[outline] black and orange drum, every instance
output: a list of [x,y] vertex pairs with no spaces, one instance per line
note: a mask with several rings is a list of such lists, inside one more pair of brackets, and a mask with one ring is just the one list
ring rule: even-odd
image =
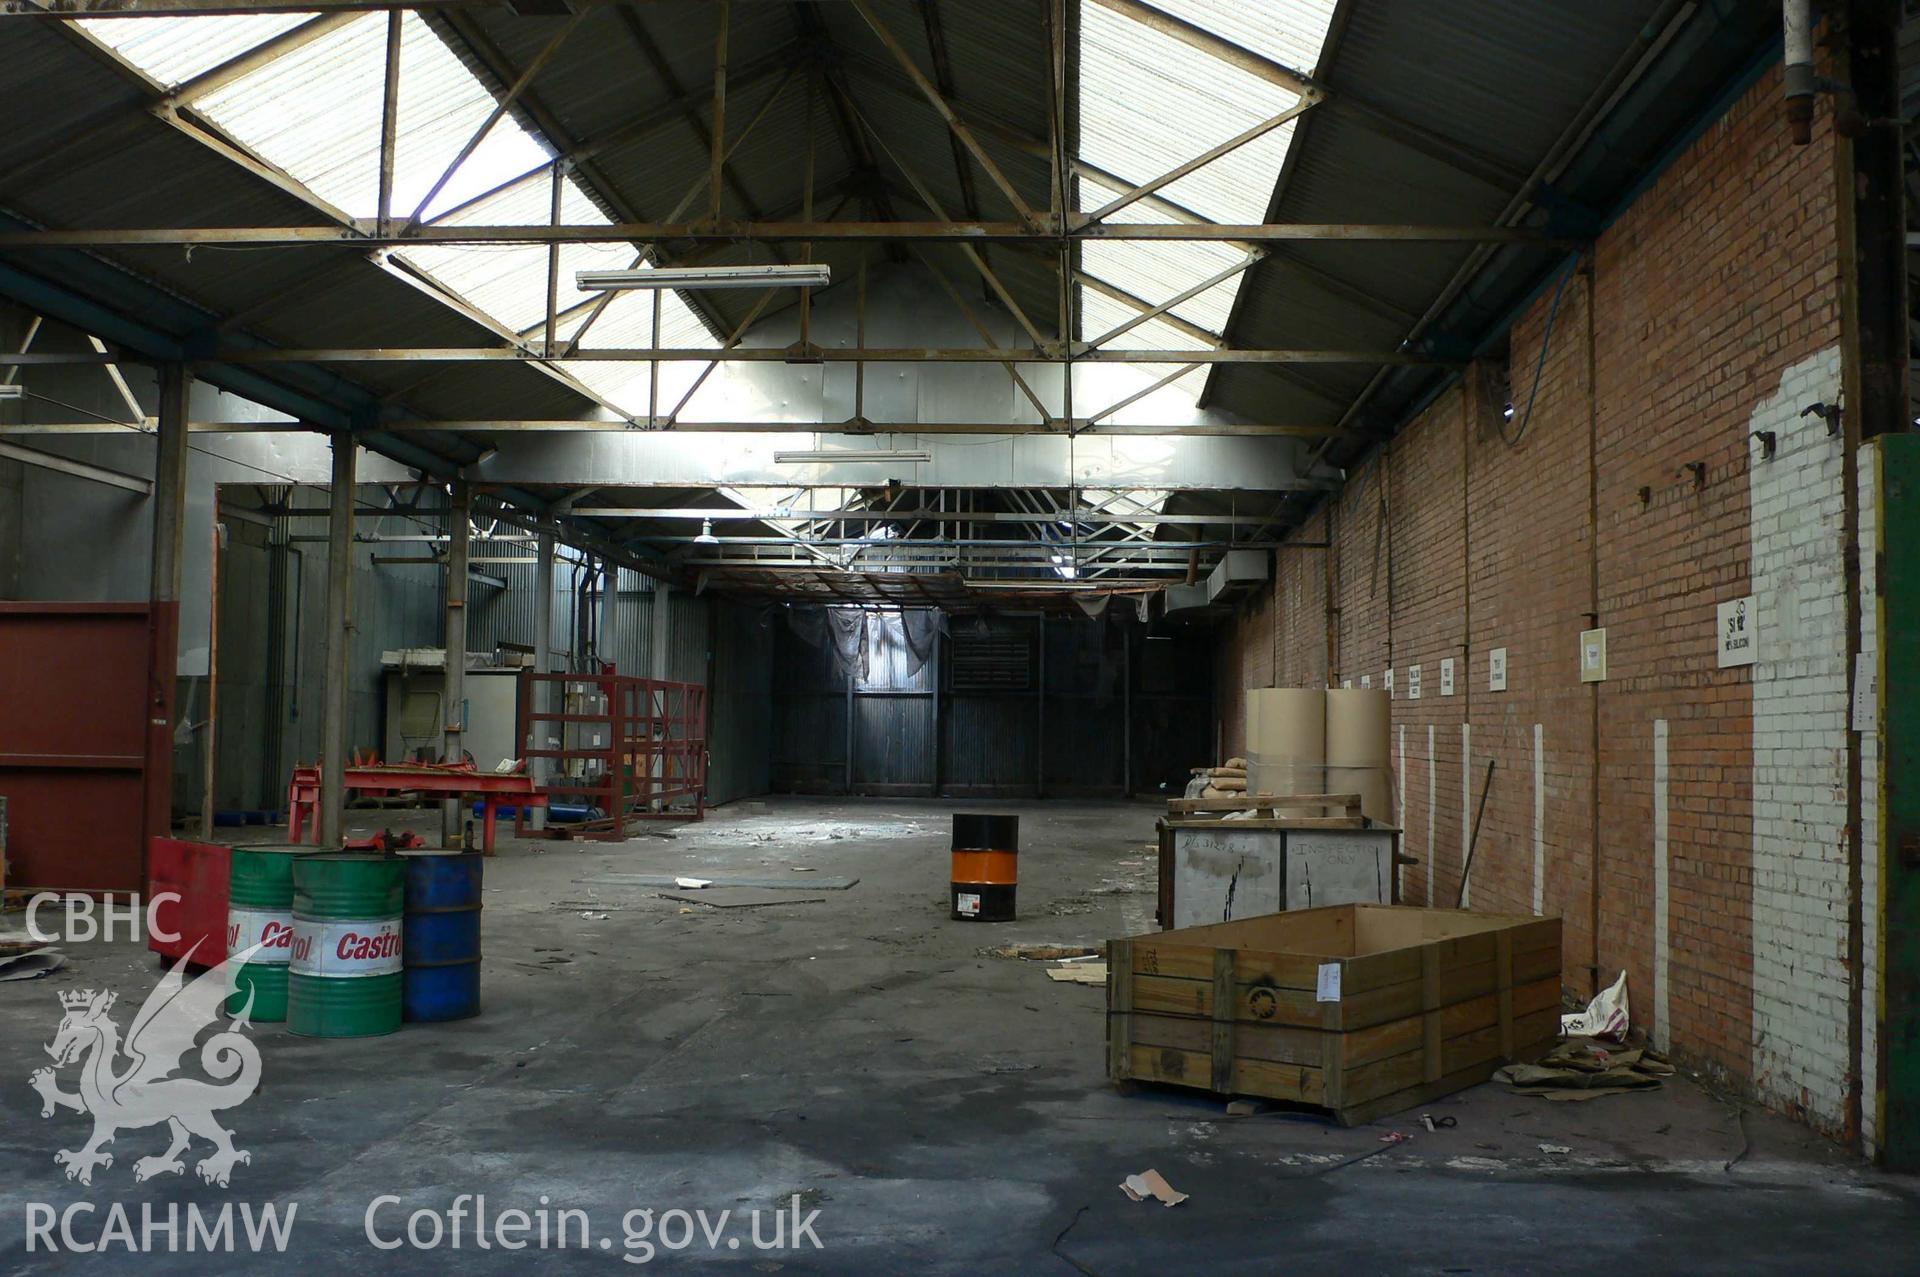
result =
[[952,824],[951,917],[956,920],[981,921],[1009,921],[1015,919],[1018,870],[1018,816],[956,813]]

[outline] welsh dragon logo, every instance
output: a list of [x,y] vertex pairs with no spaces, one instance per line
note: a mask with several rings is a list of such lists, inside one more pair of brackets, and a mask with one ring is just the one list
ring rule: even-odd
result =
[[[95,1168],[111,1168],[114,1155],[103,1150],[120,1131],[167,1124],[171,1144],[162,1154],[139,1158],[133,1166],[135,1181],[185,1172],[181,1157],[196,1136],[213,1144],[213,1152],[195,1166],[199,1177],[210,1184],[227,1187],[234,1166],[251,1160],[213,1116],[246,1100],[257,1090],[262,1066],[256,1045],[244,1035],[253,1000],[200,1047],[200,1066],[213,1081],[174,1076],[204,1029],[218,1020],[230,987],[230,973],[261,947],[255,944],[190,983],[183,970],[192,953],[174,965],[146,999],[122,1042],[119,1027],[109,1015],[117,995],[89,990],[64,992],[59,995],[64,1014],[53,1042],[45,1048],[54,1064],[35,1071],[28,1081],[41,1097],[43,1118],[65,1108],[93,1117],[93,1134],[80,1149],[56,1151],[54,1158],[69,1178],[90,1186]],[[73,1093],[60,1090],[55,1071],[79,1064],[79,1090]]]

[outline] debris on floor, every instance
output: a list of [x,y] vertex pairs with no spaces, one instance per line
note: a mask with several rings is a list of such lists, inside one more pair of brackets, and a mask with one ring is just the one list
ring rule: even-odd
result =
[[1055,961],[1101,956],[1102,950],[1091,946],[1038,943],[1025,943],[989,947],[981,952],[983,956],[1036,961]]
[[1067,962],[1046,970],[1049,979],[1058,982],[1097,985],[1107,984],[1108,968],[1105,961]]
[[1590,1039],[1576,1039],[1559,1045],[1535,1063],[1509,1065],[1495,1072],[1494,1078],[1509,1083],[1516,1092],[1553,1100],[1574,1101],[1662,1086],[1664,1078],[1674,1072],[1673,1066],[1657,1053],[1646,1049],[1612,1049]]
[[684,888],[687,881],[698,881],[705,887],[735,887],[771,890],[848,890],[861,880],[850,877],[819,877],[802,882],[784,877],[741,875],[691,880],[678,875],[619,872],[600,874],[573,880],[574,885],[646,888]]
[[67,961],[64,954],[56,948],[44,947],[22,952],[0,956],[0,981],[21,981],[39,978],[50,974],[64,967]]
[[1188,1200],[1188,1195],[1175,1190],[1156,1170],[1150,1169],[1127,1177],[1119,1187],[1135,1203],[1143,1202],[1150,1197],[1161,1202],[1164,1206],[1171,1207]]
[[815,904],[825,903],[825,897],[798,897],[786,892],[727,887],[702,889],[697,894],[683,894],[672,892],[660,892],[662,899],[719,909],[754,908],[782,905]]
[[1390,1145],[1395,1145],[1410,1141],[1412,1137],[1404,1132],[1397,1130],[1392,1130],[1379,1137],[1379,1142]]
[[1225,1108],[1226,1116],[1236,1117],[1255,1116],[1267,1110],[1269,1106],[1265,1101],[1250,1099],[1236,1099],[1228,1102]]
[[1562,1156],[1571,1154],[1572,1150],[1570,1146],[1547,1143],[1540,1143],[1537,1148],[1543,1153]]
[[693,877],[681,876],[674,879],[673,885],[682,889],[701,889],[711,885],[712,880]]
[[1629,1026],[1629,1008],[1626,979],[1626,973],[1623,969],[1614,984],[1594,997],[1584,1011],[1562,1016],[1562,1034],[1569,1038],[1602,1038],[1623,1042]]

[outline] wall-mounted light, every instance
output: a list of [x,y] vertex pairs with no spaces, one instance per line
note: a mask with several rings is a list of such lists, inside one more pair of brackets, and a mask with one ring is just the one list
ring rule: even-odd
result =
[[1773,431],[1766,431],[1751,431],[1751,437],[1759,441],[1761,450],[1761,459],[1770,461],[1774,458],[1777,448],[1777,433]]
[[712,532],[711,519],[703,519],[701,531],[694,539],[695,543],[711,545],[718,544],[718,539]]
[[775,451],[774,458],[775,464],[900,462],[907,463],[931,462],[931,452],[924,450],[850,450],[819,450]]
[[1702,461],[1684,463],[1680,474],[1691,476],[1691,486],[1697,491],[1705,488],[1707,481],[1707,464]]

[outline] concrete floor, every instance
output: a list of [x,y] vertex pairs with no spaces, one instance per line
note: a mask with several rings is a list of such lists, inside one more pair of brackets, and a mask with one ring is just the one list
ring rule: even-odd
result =
[[[70,1111],[44,1120],[27,1081],[61,1017],[56,994],[87,986],[118,989],[123,1027],[156,979],[156,960],[131,943],[72,945],[68,970],[0,988],[0,1272],[106,1271],[126,1259],[26,1250],[31,1206],[93,1202],[96,1214],[74,1216],[76,1241],[100,1240],[116,1201],[131,1214],[192,1202],[211,1218],[223,1202],[298,1207],[285,1256],[148,1254],[140,1272],[333,1272],[384,1259],[365,1234],[369,1203],[382,1241],[403,1237],[411,1211],[447,1212],[460,1194],[485,1194],[485,1214],[578,1208],[592,1221],[585,1255],[572,1228],[567,1250],[476,1250],[469,1221],[460,1248],[397,1251],[407,1272],[513,1272],[634,1262],[747,1265],[752,1271],[1096,1274],[1285,1271],[1474,1272],[1612,1266],[1624,1271],[1910,1271],[1920,1232],[1915,1184],[1869,1171],[1794,1125],[1716,1098],[1682,1077],[1660,1091],[1565,1105],[1514,1096],[1493,1084],[1426,1107],[1459,1123],[1429,1135],[1412,1114],[1350,1131],[1296,1114],[1227,1118],[1217,1100],[1160,1090],[1121,1098],[1104,1081],[1102,990],[1048,981],[1038,965],[984,955],[985,947],[1019,941],[1091,942],[1151,929],[1153,808],[1145,804],[968,804],[1022,815],[1021,921],[994,926],[946,920],[947,803],[781,800],[734,804],[695,824],[623,843],[507,843],[487,868],[485,1013],[478,1019],[353,1043],[292,1038],[276,1025],[255,1028],[264,1062],[260,1094],[222,1117],[251,1158],[222,1191],[187,1173],[134,1183],[132,1163],[166,1143],[160,1128],[123,1132],[90,1190],[67,1181],[51,1156],[84,1140],[86,1121]],[[661,899],[655,889],[582,885],[576,880],[609,871],[784,874],[799,866],[861,880],[852,890],[790,892],[796,903],[726,911]],[[761,1240],[796,1193],[824,1249],[756,1250],[746,1212],[761,1210]],[[1118,1181],[1151,1166],[1192,1199],[1174,1209],[1127,1201]],[[718,1240],[668,1252],[683,1226],[669,1211],[705,1211]],[[354,812],[353,826],[431,825],[435,818]],[[650,1207],[664,1231],[628,1241],[627,1212]]]

